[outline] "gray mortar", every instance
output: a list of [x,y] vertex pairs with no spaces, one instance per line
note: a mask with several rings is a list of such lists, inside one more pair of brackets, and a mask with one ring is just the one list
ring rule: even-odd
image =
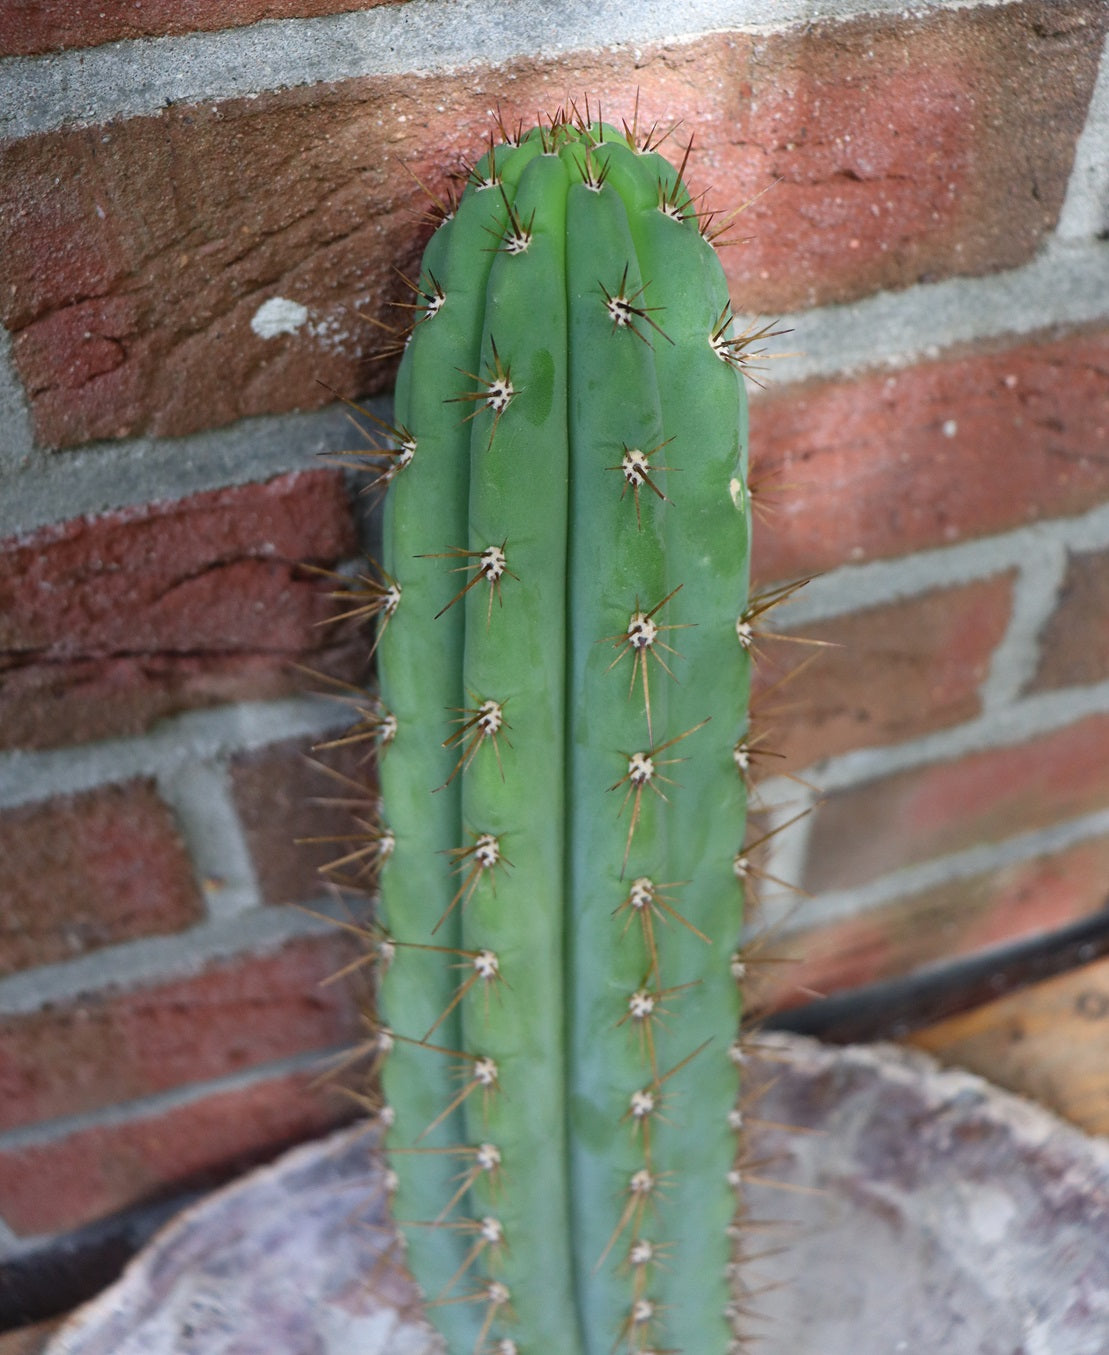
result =
[[[999,843],[985,844],[888,873],[862,885],[812,896],[793,897],[769,896],[758,910],[757,930],[772,930],[776,939],[795,932],[857,917],[888,903],[955,882],[1025,864],[1041,856],[1059,853],[1088,841],[1109,835],[1109,811],[1101,811],[1044,829],[1021,834]],[[777,874],[792,867],[792,873],[782,878],[800,878],[801,863],[783,855],[769,867]]]
[[185,932],[167,936],[143,938],[94,951],[75,959],[17,973],[0,980],[0,1017],[31,1014],[52,1003],[66,1004],[112,989],[127,989],[162,980],[196,977],[214,961],[250,955],[259,956],[274,952],[293,939],[319,935],[336,935],[329,913],[339,916],[333,903],[321,899],[315,906],[323,916],[315,916],[300,908],[271,906],[226,919],[201,924]]
[[412,0],[408,3],[308,20],[272,21],[210,33],[110,43],[94,48],[0,61],[0,82],[9,91],[0,112],[0,137],[20,137],[74,123],[153,114],[168,104],[246,97],[262,91],[378,75],[440,73],[476,66],[496,67],[522,57],[554,58],[589,49],[611,49],[617,33],[620,47],[694,41],[709,33],[724,31],[768,32],[817,22],[847,20],[867,15],[926,15],[940,11],[994,6],[1011,0],[929,0],[908,6],[898,0],[535,0],[498,5],[486,0]]
[[161,798],[172,808],[178,829],[189,853],[198,885],[206,899],[208,915],[211,920],[227,919],[262,905],[251,855],[233,798],[229,771],[226,761],[188,761],[158,775],[158,787]]
[[996,710],[1018,700],[1034,678],[1041,655],[1041,633],[1055,610],[1064,581],[1068,554],[1065,541],[1058,535],[1045,530],[1038,533],[1031,533],[1027,553],[1022,557],[1014,584],[1011,616],[1004,637],[992,656],[988,674],[980,688],[979,694],[985,711]]
[[[791,331],[777,346],[800,350],[800,356],[771,359],[761,376],[772,385],[866,370],[891,369],[938,356],[954,346],[1109,320],[1109,245],[1100,243],[1054,244],[1027,267],[980,278],[960,278],[780,318],[781,326]],[[0,459],[0,476],[5,482],[0,502],[0,539],[69,518],[259,480],[290,470],[320,466],[319,455],[351,446],[351,430],[344,406],[334,406],[320,412],[245,419],[229,427],[180,438],[143,437],[88,445],[78,451],[46,452],[32,448],[28,420],[19,406]],[[0,350],[0,414],[7,389],[10,401],[23,399],[3,346]],[[370,400],[367,405],[382,418],[389,419],[388,400]]]
[[1071,552],[1109,549],[1109,503],[1074,517],[1048,519],[992,536],[921,551],[909,556],[842,566],[810,580],[793,600],[774,610],[774,626],[792,631],[816,622],[939,589],[1020,569],[1023,562],[1038,555],[1040,548],[1055,542]]
[[[832,757],[802,771],[807,787],[781,777],[760,784],[760,799],[775,807],[769,823],[775,827],[816,804],[821,795],[900,772],[1035,738],[1109,710],[1109,682],[1022,696],[1039,659],[1041,630],[1056,606],[1068,553],[1109,548],[1109,508],[1108,504],[1079,517],[1036,524],[1004,534],[893,560],[845,567],[811,581],[795,600],[774,615],[781,628],[803,632],[806,625],[942,588],[1015,571],[1012,615],[980,689],[982,713],[958,726],[887,747],[865,748]],[[1094,815],[896,870],[862,886],[809,897],[763,889],[759,922],[782,934],[862,913],[900,896],[1022,862],[1104,834],[1109,827],[1107,814]],[[767,871],[785,881],[802,879],[812,821],[811,815],[777,833],[771,842]]]
[[[112,1105],[0,1133],[0,1152],[15,1152],[60,1141],[76,1133],[124,1125],[142,1118],[153,1118],[178,1109],[203,1102],[212,1096],[244,1090],[279,1077],[302,1072],[322,1073],[342,1052],[339,1047],[295,1055],[207,1081],[137,1098],[122,1105]],[[26,1245],[34,1246],[34,1239],[28,1239]]]
[[958,277],[900,292],[881,292],[857,302],[784,316],[780,324],[792,330],[781,345],[800,350],[800,356],[772,360],[768,373],[776,383],[837,376],[858,371],[900,368],[924,359],[940,358],[951,347],[1009,336],[1033,335],[1053,329],[1099,323],[1109,318],[1109,245],[1098,242],[1060,242],[1053,239],[1031,263],[1020,268],[973,278]]
[[1101,60],[1098,79],[1093,92],[1084,130],[1077,145],[1075,160],[1057,230],[1059,237],[1068,240],[1104,236],[1109,229],[1109,37],[1107,37]]
[[15,370],[11,355],[12,345],[11,334],[0,326],[0,480],[8,480],[21,470],[32,451],[33,443],[29,408],[24,388]]
[[1012,614],[979,692],[985,712],[994,715],[1021,698],[1035,672],[1040,654],[1040,634],[1056,607],[1069,554],[1109,550],[1109,505],[1102,505],[1078,517],[1046,520],[997,535],[916,553],[910,556],[841,567],[809,581],[793,600],[777,609],[768,624],[777,631],[803,633],[807,626],[947,588],[1010,573],[1014,574]]
[[[320,469],[320,455],[351,446],[351,430],[342,407],[335,406],[313,413],[275,415],[243,420],[231,426],[177,438],[144,437],[88,444],[77,450],[49,452],[32,447],[29,429],[21,446],[18,432],[5,428],[0,468],[3,491],[0,501],[0,537],[16,536],[56,522],[117,509],[175,500],[189,495],[268,479],[292,470]],[[18,379],[0,359],[0,392]],[[387,410],[388,402],[368,401],[371,410]],[[4,456],[16,467],[10,472],[4,464]]]
[[[783,778],[759,784],[755,801],[772,835],[767,842],[765,871],[774,879],[759,883],[757,891],[747,901],[744,925],[746,937],[750,939],[765,933],[775,941],[809,924],[813,915],[823,918],[822,906],[823,896],[807,895],[792,887],[793,882],[803,880],[814,816],[812,812],[820,797],[815,789]],[[763,804],[771,807],[764,811]]]
[[229,758],[234,753],[300,737],[319,736],[342,725],[333,703],[307,697],[267,702],[248,702],[189,712],[161,722],[144,735],[42,751],[19,750],[0,753],[0,808],[8,808],[138,777],[172,778],[194,764]]
[[956,760],[969,754],[1007,745],[1017,745],[1076,723],[1089,716],[1102,715],[1109,709],[1109,680],[1087,686],[1031,694],[1003,708],[984,712],[978,719],[890,747],[857,749],[831,758],[803,772],[824,793],[941,761]]
[[[1059,692],[1036,693],[1011,704],[984,711],[979,718],[947,730],[888,747],[854,750],[802,771],[811,791],[781,777],[761,784],[758,791],[768,804],[782,806],[774,821],[781,822],[817,802],[822,795],[892,775],[1000,747],[1017,745],[1109,710],[1109,681]],[[1109,827],[1109,815],[1099,812],[1054,826],[896,870],[863,885],[819,895],[781,897],[764,890],[759,920],[792,930],[863,912],[902,895],[1025,861],[1105,834]],[[802,879],[808,834],[813,820],[809,816],[774,838],[767,870],[788,881]]]

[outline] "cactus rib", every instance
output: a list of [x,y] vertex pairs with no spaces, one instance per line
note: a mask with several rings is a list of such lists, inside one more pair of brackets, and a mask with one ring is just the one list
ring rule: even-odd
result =
[[393,846],[381,864],[382,925],[392,963],[380,973],[379,1003],[388,1032],[382,1074],[395,1193],[408,1258],[451,1355],[608,1355],[615,1350],[723,1355],[734,1336],[726,1313],[736,1202],[738,979],[742,884],[734,865],[743,845],[749,652],[741,631],[749,612],[745,400],[724,276],[678,171],[633,131],[564,116],[487,148],[410,284],[413,322],[397,382],[397,445],[389,468],[377,657],[390,742],[380,764],[385,826]]

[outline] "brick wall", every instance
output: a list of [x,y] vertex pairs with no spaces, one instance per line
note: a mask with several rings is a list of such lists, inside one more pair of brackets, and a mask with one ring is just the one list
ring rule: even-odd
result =
[[[752,404],[753,472],[761,503],[755,571],[763,585],[818,573],[775,624],[836,645],[759,704],[781,759],[759,791],[773,825],[811,806],[810,816],[774,837],[768,870],[805,886],[800,901],[763,886],[765,918],[805,961],[776,969],[767,1001],[785,1005],[1053,930],[1105,907],[1109,825],[1109,14],[1100,0],[897,3],[892,0],[643,0],[613,26],[604,4],[268,3],[8,5],[0,22],[0,307],[0,974],[0,1254],[333,1124],[345,1108],[309,1084],[322,1056],[358,1031],[355,994],[318,981],[350,959],[350,941],[294,905],[320,903],[311,857],[289,839],[328,828],[327,810],[303,804],[326,789],[301,755],[342,717],[301,692],[293,662],[364,677],[354,636],[318,625],[327,605],[300,560],[331,568],[355,556],[365,527],[342,473],[316,456],[351,442],[335,397],[388,393],[390,369],[367,357],[421,243],[422,180],[433,193],[481,143],[495,101],[511,120],[587,92],[611,115],[681,122],[695,137],[694,185],[724,207],[750,201],[725,257],[737,307],[791,327]],[[767,639],[764,689],[807,650]]]

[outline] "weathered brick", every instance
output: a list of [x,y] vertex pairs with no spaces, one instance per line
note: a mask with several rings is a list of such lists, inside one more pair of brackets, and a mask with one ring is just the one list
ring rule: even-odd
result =
[[[103,658],[58,663],[32,663],[3,672],[0,687],[0,747],[43,748],[142,733],[163,718],[185,710],[241,700],[266,700],[286,696],[303,685],[273,654],[194,656],[154,654],[147,656]],[[355,673],[359,666],[359,655],[347,645],[327,645],[317,650],[289,656],[326,671]]]
[[1018,744],[981,751],[956,760],[913,769],[830,794],[815,810],[803,885],[812,892],[850,887],[907,865],[1059,822],[1109,806],[1109,716],[1097,715]]
[[269,1061],[351,1040],[359,1028],[358,1004],[351,984],[320,985],[357,954],[351,939],[337,934],[292,942],[275,952],[210,963],[195,976],[127,989],[111,987],[33,1013],[0,1018],[0,1130],[86,1111],[261,1065]]
[[1109,498],[1109,331],[1101,329],[954,354],[894,372],[775,389],[752,401],[753,482],[762,486],[772,511],[756,518],[754,568],[762,581],[812,574],[850,562],[893,556],[1011,529],[1033,521],[1078,513]]
[[895,900],[852,917],[795,933],[773,950],[787,962],[769,967],[760,989],[760,1002],[770,1009],[806,1002],[814,992],[823,995],[897,977],[974,953],[1058,929],[1109,907],[1109,837],[1088,840],[1059,852],[1016,863]]
[[141,4],[104,4],[104,0],[16,0],[0,9],[0,55],[33,54],[155,35],[168,35],[224,29],[260,21],[310,17],[373,7],[378,4],[403,4],[405,0],[222,0],[217,4],[186,0],[146,0]]
[[978,691],[994,651],[1005,632],[1011,608],[1012,575],[1006,575],[933,591],[799,628],[799,636],[823,646],[816,650],[768,635],[760,644],[761,656],[756,664],[753,709],[756,730],[766,725],[763,747],[773,748],[775,756],[759,763],[765,774],[801,768],[829,756],[857,748],[896,743],[969,720],[982,710]]
[[[741,202],[774,185],[740,217],[735,235],[755,238],[736,253],[733,291],[749,309],[771,312],[820,304],[954,274],[977,274],[1024,263],[1057,217],[1077,136],[1083,125],[1105,13],[1095,6],[1035,1],[996,9],[983,7],[920,18],[871,16],[851,22],[810,25],[755,41],[739,82],[726,90],[725,151],[709,144],[710,178]],[[1044,61],[1063,81],[1052,91],[1035,62]],[[1058,138],[1044,138],[1048,118],[1061,116]]]
[[346,491],[336,472],[315,471],[69,522],[0,543],[0,746],[45,746],[142,731],[155,719],[181,709],[223,700],[273,697],[303,684],[289,666],[292,661],[346,672],[358,669],[349,629],[318,625],[332,611],[318,579],[297,567],[301,561],[329,566],[354,552],[357,544]]
[[[358,841],[311,843],[304,839],[359,833],[348,807],[326,801],[361,799],[361,786],[369,797],[377,794],[376,772],[363,744],[313,755],[308,742],[292,741],[238,754],[231,762],[232,789],[236,806],[250,848],[261,893],[265,903],[278,904],[307,901],[322,893],[320,868],[359,847]],[[357,784],[337,781],[321,768],[320,763]]]
[[[371,319],[402,292],[392,269],[414,267],[421,239],[413,217],[426,205],[401,161],[440,196],[448,174],[483,143],[494,91],[509,122],[566,99],[566,59],[528,59],[468,75],[389,76],[297,89],[37,135],[8,145],[1,154],[0,300],[41,442],[54,446],[136,432],[179,433],[257,412],[318,404],[327,397],[316,379],[348,394],[388,380],[388,368],[365,363],[381,341]],[[682,123],[699,147],[692,187],[710,184],[722,209],[754,199],[735,231],[754,242],[724,253],[734,294],[743,308],[770,311],[840,300],[937,277],[1011,267],[1031,258],[1057,217],[1109,15],[1096,0],[1026,0],[911,18],[871,17],[760,36],[726,33],[670,46],[583,52],[572,60],[577,84],[617,117],[639,100],[642,125]],[[261,304],[279,295],[307,309],[293,333],[261,338],[250,326]]]
[[65,960],[122,940],[179,931],[204,917],[203,901],[171,815],[150,781],[141,780],[0,812],[0,852],[4,873],[0,914],[0,976],[40,964]]
[[1040,660],[1029,690],[1050,690],[1109,679],[1109,551],[1104,550],[1070,555],[1056,609],[1039,636]]
[[0,1213],[17,1234],[29,1235],[71,1228],[129,1205],[168,1194],[170,1190],[214,1184],[296,1143],[309,1139],[351,1118],[353,1106],[328,1089],[311,1085],[310,1074],[277,1076],[237,1090],[218,1091],[178,1108],[105,1126],[78,1130],[66,1136],[15,1150],[0,1149]]

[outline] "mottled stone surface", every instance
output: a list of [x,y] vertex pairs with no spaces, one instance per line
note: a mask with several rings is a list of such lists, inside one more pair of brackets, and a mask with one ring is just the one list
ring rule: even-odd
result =
[[[748,1114],[760,1120],[757,1176],[774,1176],[779,1186],[751,1185],[752,1214],[784,1224],[780,1234],[755,1233],[748,1251],[783,1245],[781,1254],[752,1264],[749,1287],[772,1286],[756,1299],[763,1355],[933,1355],[1104,1355],[1109,1319],[1109,1145],[1066,1126],[1048,1113],[959,1071],[942,1071],[922,1055],[886,1047],[834,1049],[789,1037],[766,1036],[749,1081],[767,1088]],[[350,1131],[297,1151],[182,1216],[129,1269],[120,1283],[72,1319],[48,1349],[48,1355],[428,1355],[437,1347],[410,1309],[411,1291],[380,1269],[372,1285],[366,1280],[383,1239],[379,1169],[368,1138]],[[781,1123],[817,1133],[785,1132]]]
[[296,1149],[177,1218],[134,1260],[119,1282],[71,1318],[47,1349],[47,1355],[438,1355],[440,1349],[426,1326],[404,1313],[416,1297],[409,1283],[379,1267],[371,1286],[367,1283],[385,1236],[380,1164],[365,1128],[356,1128]]
[[776,1188],[752,1189],[755,1214],[789,1223],[777,1239],[785,1251],[750,1277],[781,1284],[756,1302],[767,1332],[766,1355],[1104,1355],[1109,1324],[1109,1143],[1080,1133],[1040,1108],[959,1070],[940,1071],[931,1060],[891,1047],[825,1048],[811,1042],[767,1040],[769,1049],[789,1052],[766,1099],[751,1114],[821,1132],[766,1135],[766,1150],[781,1157],[765,1174],[823,1192],[815,1196]]

